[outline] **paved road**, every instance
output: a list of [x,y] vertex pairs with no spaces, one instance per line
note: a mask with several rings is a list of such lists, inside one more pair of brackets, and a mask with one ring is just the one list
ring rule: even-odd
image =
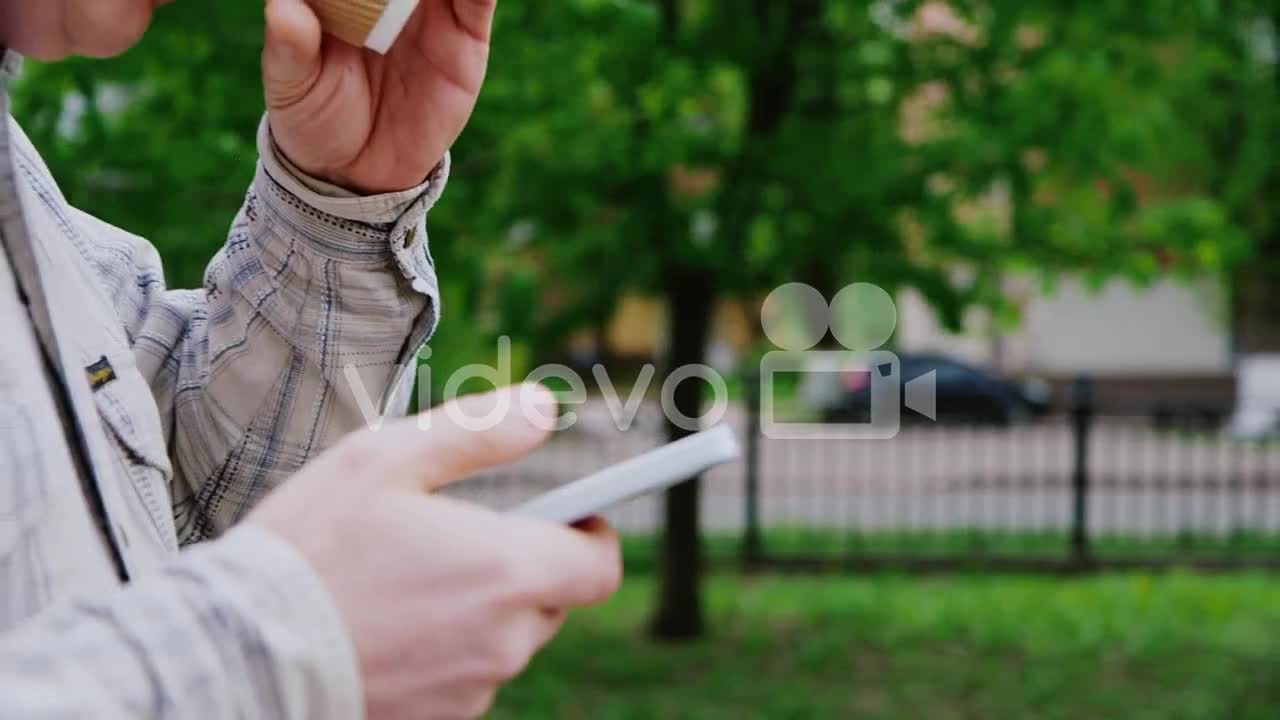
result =
[[[1074,437],[1066,421],[1006,429],[908,428],[896,439],[881,441],[802,441],[760,440],[761,515],[767,526],[868,531],[968,529],[1047,531],[1067,528],[1071,512],[1071,483],[1074,466]],[[1280,532],[1280,444],[1239,443],[1223,437],[1156,432],[1140,421],[1111,420],[1099,423],[1091,433],[1089,470],[1094,489],[1089,502],[1090,527],[1097,533],[1166,535],[1184,531],[1227,533],[1241,528]],[[659,420],[649,408],[633,428],[625,434],[598,417],[558,436],[551,444],[521,464],[467,483],[454,494],[504,508],[546,489],[656,446],[661,436]],[[714,470],[706,479],[703,496],[703,523],[708,529],[735,530],[744,524],[744,463]],[[650,497],[636,501],[610,514],[627,531],[647,531],[658,525],[660,504]],[[740,413],[731,413],[730,421],[743,428]]]

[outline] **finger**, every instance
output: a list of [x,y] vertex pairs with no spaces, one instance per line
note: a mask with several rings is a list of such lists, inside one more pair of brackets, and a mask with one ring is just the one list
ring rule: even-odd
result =
[[567,615],[562,609],[552,611],[538,611],[537,620],[531,638],[534,643],[531,649],[531,656],[543,648],[553,640],[563,628]]
[[268,109],[279,109],[291,106],[309,93],[319,77],[322,63],[322,29],[317,16],[304,0],[268,0],[265,12],[266,29],[262,62],[264,83]]
[[505,668],[507,676],[504,680],[513,678],[525,669],[525,665],[535,654],[549,643],[562,629],[566,614],[563,610],[547,611],[533,609],[518,615],[508,639],[516,644],[513,648],[515,661],[512,667]]
[[508,464],[526,456],[545,442],[555,422],[555,399],[542,385],[525,384],[488,393],[459,398],[418,417],[387,425],[374,433],[383,475],[412,489],[431,492],[484,470]]
[[451,514],[451,519],[470,529],[488,547],[483,551],[506,556],[514,570],[506,581],[521,604],[539,608],[552,620],[564,618],[556,613],[569,609],[596,605],[610,598],[621,584],[623,572],[619,538],[615,530],[603,519],[594,518],[575,528],[496,511],[442,496],[412,498],[429,518],[443,512]]
[[453,15],[460,28],[477,40],[487,44],[490,39],[493,22],[496,10],[497,0],[446,0],[452,3]]
[[116,55],[138,42],[151,22],[153,7],[148,4],[135,2],[131,0],[95,0],[90,2],[63,3],[65,15],[62,26],[67,41],[75,53],[93,57],[108,57]]
[[577,530],[588,533],[605,532],[612,532],[607,520],[600,516],[592,516],[573,523],[569,526]]
[[622,580],[622,566],[618,535],[604,520],[593,521],[589,529],[583,530],[535,522],[531,524],[527,544],[534,556],[531,560],[536,566],[540,580],[535,591],[538,603],[547,608],[572,608],[590,606],[604,602],[616,592]]

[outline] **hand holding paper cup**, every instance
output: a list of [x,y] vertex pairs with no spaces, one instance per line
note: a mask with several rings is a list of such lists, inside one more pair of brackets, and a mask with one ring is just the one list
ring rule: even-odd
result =
[[407,23],[418,4],[418,0],[309,0],[325,31],[342,40],[358,47],[362,46],[384,54],[388,52]]
[[269,134],[276,150],[304,174],[361,195],[377,195],[416,188],[446,171],[445,158],[470,118],[483,83],[488,62],[491,31],[498,0],[267,0],[264,9],[262,72]]

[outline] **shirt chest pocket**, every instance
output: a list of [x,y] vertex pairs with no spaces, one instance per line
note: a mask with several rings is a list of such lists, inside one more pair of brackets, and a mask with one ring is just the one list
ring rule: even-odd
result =
[[131,487],[127,492],[145,512],[159,539],[166,545],[174,544],[173,504],[170,491],[173,469],[169,458],[161,419],[150,387],[135,365],[131,351],[122,350],[102,356],[86,365],[85,369],[97,409],[114,456],[116,469]]

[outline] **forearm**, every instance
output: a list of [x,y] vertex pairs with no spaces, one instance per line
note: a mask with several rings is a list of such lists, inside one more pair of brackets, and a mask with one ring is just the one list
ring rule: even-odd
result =
[[138,344],[159,406],[169,425],[176,478],[173,487],[179,534],[184,544],[216,536],[243,516],[260,498],[299,469],[310,458],[371,419],[370,412],[397,414],[404,410],[408,387],[416,353],[435,326],[439,310],[436,276],[427,247],[424,216],[438,198],[448,175],[445,162],[419,187],[400,193],[370,197],[324,195],[292,172],[274,148],[264,122],[259,142],[262,159],[254,184],[223,249],[209,267],[203,292],[163,294],[155,303],[165,312],[150,312]]
[[183,716],[210,718],[274,718],[306,720],[347,720],[363,716],[360,683],[349,639],[327,592],[299,554],[263,530],[242,529],[190,553],[165,571],[139,580],[110,596],[57,606],[0,640],[0,716],[37,720],[70,718],[141,719]]
[[260,164],[250,195],[230,234],[227,247],[210,266],[206,283],[212,319],[232,313],[242,316],[239,322],[210,323],[210,352],[224,346],[249,344],[242,356],[252,361],[256,353],[245,327],[257,318],[272,327],[276,337],[264,338],[265,356],[276,339],[318,369],[326,381],[337,381],[347,367],[392,369],[408,364],[436,324],[439,308],[438,287],[425,227],[425,216],[441,195],[449,173],[446,159],[416,188],[378,196],[356,196],[301,174],[277,151],[264,120],[259,135]]

